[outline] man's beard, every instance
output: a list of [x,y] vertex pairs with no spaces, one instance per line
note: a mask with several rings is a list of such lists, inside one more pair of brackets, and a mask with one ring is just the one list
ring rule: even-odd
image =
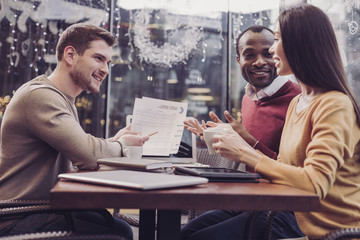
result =
[[91,86],[91,80],[87,79],[81,72],[76,69],[72,72],[70,72],[70,76],[73,82],[78,86],[84,91],[93,93],[97,93],[99,91],[98,89]]

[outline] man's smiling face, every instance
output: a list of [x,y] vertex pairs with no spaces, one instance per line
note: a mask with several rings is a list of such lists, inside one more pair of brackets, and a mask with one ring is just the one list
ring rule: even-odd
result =
[[245,80],[250,84],[256,88],[260,89],[270,85],[277,76],[274,61],[271,54],[270,55],[269,50],[272,45],[274,40],[273,35],[270,31],[265,29],[260,32],[253,32],[250,30],[244,33],[244,35],[240,38],[238,47],[240,56],[237,56],[237,60],[241,69],[242,74]]
[[108,74],[109,70],[108,65],[110,64],[112,53],[112,47],[108,46],[104,40],[96,40],[91,42],[89,48],[85,50],[84,55],[78,55],[77,61],[70,75],[75,84],[83,91],[98,93],[100,90],[100,86],[103,81]]

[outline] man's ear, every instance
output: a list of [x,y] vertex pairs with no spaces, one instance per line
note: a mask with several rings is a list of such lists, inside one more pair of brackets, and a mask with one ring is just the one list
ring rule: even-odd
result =
[[71,46],[67,46],[64,50],[63,58],[66,63],[70,65],[72,65],[77,61],[77,57],[78,55],[74,47]]
[[236,60],[239,64],[240,62],[240,58],[237,54],[236,56]]

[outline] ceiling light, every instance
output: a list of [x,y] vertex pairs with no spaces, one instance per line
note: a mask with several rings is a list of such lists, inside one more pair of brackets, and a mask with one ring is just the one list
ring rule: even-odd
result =
[[211,91],[211,89],[209,88],[188,88],[188,93],[196,93],[203,94],[210,93]]
[[213,101],[214,99],[214,97],[213,96],[201,95],[196,95],[194,96],[190,96],[191,100],[196,101]]
[[178,80],[176,79],[168,79],[167,82],[169,84],[177,84],[178,82]]

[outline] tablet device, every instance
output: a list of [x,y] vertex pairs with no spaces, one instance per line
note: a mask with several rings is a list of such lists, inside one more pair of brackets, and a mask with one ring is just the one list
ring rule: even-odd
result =
[[175,172],[175,173],[183,175],[201,176],[209,179],[209,181],[216,182],[257,182],[260,177],[260,175],[256,173],[252,173],[248,172],[240,171],[236,169],[216,167],[176,167]]

